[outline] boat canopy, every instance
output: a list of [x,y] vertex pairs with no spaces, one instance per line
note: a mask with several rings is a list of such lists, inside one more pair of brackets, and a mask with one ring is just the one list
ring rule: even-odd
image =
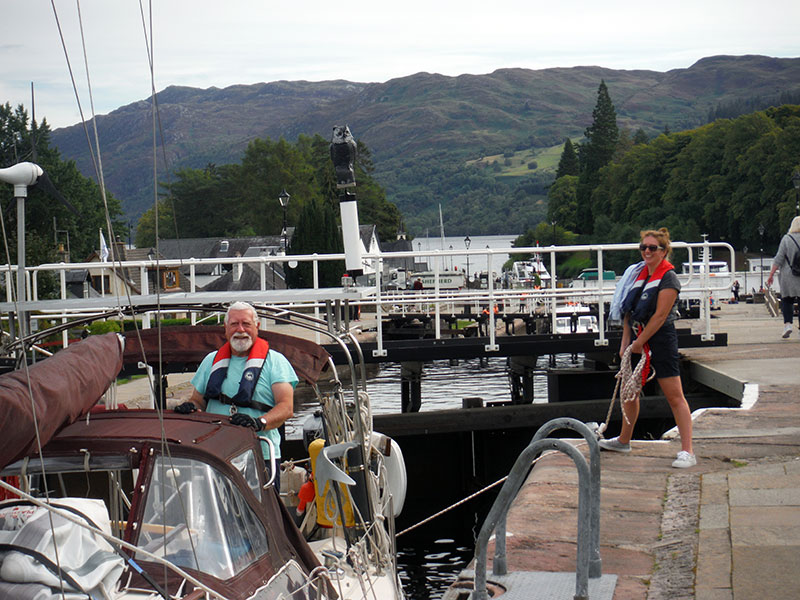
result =
[[[199,364],[208,353],[221,347],[226,341],[224,327],[212,326],[177,326],[141,330],[137,332],[127,332],[125,336],[127,341],[123,358],[125,364],[144,362],[151,364],[176,362],[180,363]],[[298,376],[311,385],[315,383],[328,364],[330,356],[324,348],[312,341],[269,331],[259,331],[259,337],[267,340],[271,348],[281,353],[289,360]]]
[[[43,447],[63,426],[73,422],[85,414],[95,405],[115,379],[121,368],[123,338],[114,332],[103,335],[91,336],[39,362],[13,372],[0,375],[0,397],[4,403],[0,416],[0,468],[35,451],[39,442]],[[37,425],[39,432],[38,442],[36,433]]]

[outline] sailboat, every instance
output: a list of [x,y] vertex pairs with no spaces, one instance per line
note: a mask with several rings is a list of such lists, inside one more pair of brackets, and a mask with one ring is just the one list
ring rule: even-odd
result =
[[[259,438],[211,413],[180,414],[155,409],[115,410],[109,389],[124,364],[159,355],[157,330],[146,330],[142,336],[110,333],[86,338],[46,359],[0,376],[0,391],[5,407],[0,444],[0,487],[8,499],[0,503],[1,564],[0,598],[101,598],[113,600],[155,598],[201,599],[401,599],[403,595],[396,572],[394,534],[395,508],[402,505],[405,471],[398,445],[370,429],[369,397],[349,355],[350,382],[340,380],[329,354],[312,341],[263,331],[271,346],[285,354],[300,377],[315,390],[321,407],[321,439],[314,440],[310,470],[314,498],[309,507],[314,533],[304,535],[266,477]],[[161,361],[192,365],[224,339],[221,327],[178,327],[161,338]],[[286,318],[313,331],[328,331],[311,317],[263,306],[257,308],[260,317]],[[26,337],[17,344],[29,347],[67,324]],[[349,353],[350,338],[329,334]]]
[[[441,290],[459,290],[465,288],[467,283],[465,273],[455,268],[448,268],[446,257],[440,257],[440,267],[438,271],[429,269],[424,271],[419,271],[411,274],[409,280],[408,287],[414,289],[432,289],[437,288]],[[444,239],[445,239],[441,204],[439,204],[440,248],[444,252]]]
[[[0,426],[0,599],[212,599],[235,600],[403,599],[396,563],[394,519],[403,505],[406,467],[396,442],[373,431],[362,351],[350,333],[313,316],[268,304],[269,293],[253,304],[260,318],[286,322],[331,340],[342,349],[346,364],[337,366],[324,348],[307,339],[263,332],[271,347],[283,353],[319,401],[319,428],[308,432],[308,461],[284,466],[307,476],[293,478],[309,499],[299,528],[295,520],[298,510],[285,504],[294,488],[281,498],[267,475],[281,472],[275,461],[265,470],[260,437],[223,416],[200,412],[184,416],[159,407],[133,410],[115,405],[115,381],[124,365],[192,370],[209,351],[219,348],[224,340],[222,327],[163,328],[90,336],[31,365],[27,359],[43,340],[100,319],[141,317],[162,312],[161,296],[151,305],[130,302],[86,316],[64,317],[59,325],[31,333],[26,321],[36,302],[25,302],[24,234],[18,240],[17,297],[10,302],[9,321],[18,324],[14,340],[3,345],[5,362],[16,362],[16,369],[0,376],[0,395],[4,407]],[[24,233],[24,198],[28,187],[42,180],[43,170],[31,162],[5,170],[0,180],[14,185],[20,211],[18,226]],[[169,312],[219,314],[227,308],[220,302],[193,301],[181,306],[171,305]],[[348,269],[361,266],[360,256],[352,256],[345,236]],[[358,236],[357,216],[346,225]],[[114,239],[107,212],[108,234]]]

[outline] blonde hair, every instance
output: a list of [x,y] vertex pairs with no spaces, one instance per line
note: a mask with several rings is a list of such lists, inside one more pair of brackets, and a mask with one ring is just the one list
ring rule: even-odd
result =
[[648,236],[653,237],[658,241],[659,245],[665,249],[666,257],[671,256],[671,245],[669,232],[667,228],[663,227],[657,230],[648,230],[640,231],[640,243]]
[[795,216],[797,217],[794,217],[791,223],[789,228],[788,233],[800,233],[800,216]]

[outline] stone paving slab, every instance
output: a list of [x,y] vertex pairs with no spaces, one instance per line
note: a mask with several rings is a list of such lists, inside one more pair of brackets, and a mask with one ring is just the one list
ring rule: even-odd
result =
[[[769,317],[763,305],[725,305],[712,321],[712,331],[728,333],[728,347],[690,349],[681,353],[746,383],[746,393],[752,393],[755,404],[749,409],[707,409],[694,416],[694,442],[698,466],[679,472],[669,466],[680,445],[678,438],[660,442],[633,442],[632,454],[601,453],[602,473],[600,550],[604,573],[618,574],[614,600],[694,598],[702,600],[738,600],[784,598],[800,598],[800,436],[800,336],[781,341],[781,319]],[[516,543],[523,542],[519,552],[509,550],[509,568],[523,569],[533,564],[547,564],[547,570],[574,572],[575,545],[559,541],[558,550],[548,541],[557,530],[562,541],[563,531],[556,524],[575,511],[574,502],[563,502],[569,493],[576,495],[575,475],[558,477],[558,469],[575,471],[567,458],[549,458],[534,468],[529,480],[548,481],[555,490],[550,501],[543,493],[515,501],[508,519],[518,522]],[[669,483],[678,474],[698,481],[699,498],[685,503],[693,552],[688,563],[679,539],[672,532],[666,508],[673,501],[671,489]],[[547,518],[532,524],[527,516],[545,506]],[[688,577],[688,585],[670,583]],[[692,330],[701,333],[697,322]]]
[[798,547],[776,546],[765,546],[745,546],[733,549],[732,585],[735,599],[800,599],[800,578],[798,578]]
[[800,500],[800,487],[787,487],[780,489],[730,489],[730,506],[796,506]]

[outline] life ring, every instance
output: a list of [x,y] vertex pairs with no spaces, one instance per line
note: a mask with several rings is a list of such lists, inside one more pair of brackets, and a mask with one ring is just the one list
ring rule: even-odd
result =
[[372,445],[384,456],[384,464],[386,471],[387,485],[392,496],[394,516],[399,516],[403,508],[407,490],[407,474],[403,455],[400,447],[395,440],[377,432],[372,432],[371,437]]

